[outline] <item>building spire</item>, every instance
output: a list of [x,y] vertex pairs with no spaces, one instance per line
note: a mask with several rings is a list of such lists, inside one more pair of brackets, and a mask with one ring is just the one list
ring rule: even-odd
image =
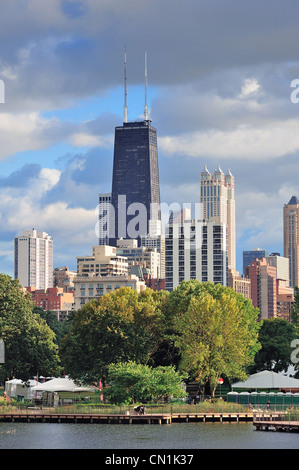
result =
[[148,78],[147,73],[147,54],[145,51],[145,97],[144,114],[144,120],[147,121],[149,120],[148,110],[147,97]]
[[125,48],[124,59],[124,101],[125,99],[124,106],[124,123],[127,123],[128,108],[127,105],[127,69],[126,54],[126,50]]

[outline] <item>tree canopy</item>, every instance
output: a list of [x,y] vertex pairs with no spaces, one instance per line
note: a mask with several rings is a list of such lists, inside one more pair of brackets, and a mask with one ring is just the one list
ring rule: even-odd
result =
[[168,293],[163,291],[155,292],[148,288],[139,294],[130,288],[121,288],[87,304],[75,314],[72,326],[66,336],[61,343],[60,352],[65,371],[75,380],[80,380],[87,383],[97,381],[101,378],[105,381],[107,377],[107,369],[110,363],[133,361],[146,364],[157,349],[162,336],[164,311],[168,297]]
[[253,361],[255,355],[259,348],[258,333],[260,326],[258,322],[258,310],[253,307],[252,302],[237,294],[231,289],[220,284],[202,283],[196,280],[182,282],[171,294],[169,307],[172,313],[172,321],[174,329],[173,338],[179,350],[181,358],[178,369],[187,372],[189,376],[198,382],[200,393],[204,394],[205,387],[208,383],[213,395],[221,375],[229,379],[237,379],[241,380],[247,378],[247,368]]
[[255,357],[254,364],[251,370],[252,373],[264,370],[272,370],[275,372],[287,371],[288,367],[292,364],[291,357],[293,349],[291,344],[294,339],[296,339],[296,329],[294,325],[281,318],[265,319],[259,332],[259,340],[261,344],[261,348]]
[[149,366],[130,361],[126,363],[110,364],[108,368],[108,379],[109,385],[104,391],[104,396],[108,398],[110,402],[118,404],[127,404],[139,402],[153,402],[158,401],[163,397],[169,396],[175,398],[181,398],[187,395],[182,387],[184,376],[179,374],[174,367],[168,366],[159,366],[154,368]]
[[38,373],[46,376],[56,374],[59,369],[59,362],[58,349],[55,343],[55,336],[53,332],[39,314],[33,313],[34,304],[29,293],[23,291],[22,287],[18,280],[12,280],[10,276],[4,274],[0,274],[0,339],[3,340],[5,348],[5,363],[0,366],[0,380],[9,379],[14,377],[26,381]]

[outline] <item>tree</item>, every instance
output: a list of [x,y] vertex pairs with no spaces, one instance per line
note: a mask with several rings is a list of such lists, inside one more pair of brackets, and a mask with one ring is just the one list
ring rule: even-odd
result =
[[201,283],[196,280],[182,282],[170,295],[170,306],[173,316],[172,320],[175,332],[173,336],[181,357],[179,369],[188,373],[189,377],[198,381],[200,393],[204,395],[205,387],[208,382],[213,396],[221,374],[229,379],[237,379],[241,380],[247,378],[247,368],[253,361],[255,355],[259,348],[258,337],[258,331],[261,325],[257,322],[258,316],[258,310],[253,307],[252,302],[237,294],[231,289],[219,284],[215,285],[211,283]]
[[291,313],[291,321],[296,330],[296,334],[298,338],[299,336],[299,288],[296,286],[295,285],[294,292],[294,302],[292,306]]
[[108,370],[108,380],[109,384],[104,390],[104,396],[108,398],[110,402],[118,404],[127,404],[141,402],[157,402],[167,395],[175,398],[181,398],[187,395],[182,386],[184,376],[175,371],[174,367],[169,366],[167,367],[161,366],[154,368],[147,365],[140,364],[130,361],[125,363],[110,364]]
[[68,324],[66,319],[64,322],[59,321],[55,312],[49,310],[45,310],[40,307],[35,306],[33,309],[33,313],[37,314],[46,321],[47,324],[55,334],[55,344],[59,344],[62,337],[66,334],[67,330],[67,326]]
[[110,363],[133,361],[147,363],[152,355],[157,349],[161,338],[163,327],[163,310],[169,293],[155,292],[149,289],[139,294],[130,288],[121,288],[87,304],[76,313],[71,327],[68,333],[61,343],[60,352],[65,371],[75,380],[80,380],[87,383],[96,382],[101,378],[105,381],[107,377],[107,369]]
[[255,357],[255,363],[251,370],[252,373],[264,370],[272,370],[275,372],[287,371],[288,367],[292,364],[291,355],[293,350],[291,344],[293,340],[297,338],[295,326],[283,319],[279,318],[270,319],[264,320],[261,328],[259,332],[259,340],[261,344],[261,348]]
[[34,304],[29,293],[24,292],[18,280],[12,280],[9,275],[0,274],[0,338],[4,341],[5,351],[5,363],[0,366],[0,376],[1,380],[6,380],[14,377],[26,381],[34,376],[37,372],[41,375],[54,375],[58,373],[59,369],[59,360],[57,347],[54,342],[55,336],[53,332],[39,315],[33,313]]

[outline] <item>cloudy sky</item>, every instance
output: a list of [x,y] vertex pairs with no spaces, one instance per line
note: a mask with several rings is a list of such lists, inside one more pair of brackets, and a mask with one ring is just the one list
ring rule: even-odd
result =
[[165,204],[198,202],[200,173],[206,164],[211,173],[219,164],[225,173],[229,167],[235,177],[236,193],[237,267],[242,272],[242,251],[258,247],[282,253],[282,210],[293,194],[299,195],[299,105],[296,90],[299,73],[299,3],[295,0],[253,0],[248,2],[237,0],[150,0],[50,0],[10,0],[1,2],[0,27],[0,77],[5,87],[5,102],[0,104],[0,270],[13,276],[13,239],[25,229],[34,227],[51,235],[54,240],[54,267],[66,265],[75,269],[77,256],[91,254],[91,247],[96,243],[97,202],[99,193],[111,191],[114,127],[123,123],[123,59],[125,47],[127,52],[128,98],[128,118],[133,121],[142,115],[144,102],[144,52],[148,52],[148,97],[151,118],[158,133],[161,199]]

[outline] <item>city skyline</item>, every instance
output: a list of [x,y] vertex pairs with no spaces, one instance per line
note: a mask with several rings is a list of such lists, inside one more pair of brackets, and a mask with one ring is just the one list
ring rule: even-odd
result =
[[299,78],[299,68],[296,46],[299,36],[296,20],[299,7],[294,1],[274,2],[269,6],[256,1],[240,6],[238,1],[193,2],[155,1],[150,5],[132,1],[102,5],[94,1],[54,1],[39,10],[34,0],[27,0],[21,3],[11,0],[2,10],[0,35],[3,45],[0,56],[0,79],[5,83],[5,102],[0,104],[0,132],[1,136],[0,167],[0,271],[13,276],[13,239],[32,227],[52,235],[54,243],[54,267],[67,265],[74,270],[78,254],[88,254],[91,246],[98,244],[96,231],[98,194],[111,192],[114,129],[123,122],[123,54],[125,45],[127,53],[128,122],[143,118],[144,84],[143,64],[145,50],[148,58],[148,99],[150,117],[158,133],[161,203],[197,203],[200,191],[200,174],[206,164],[212,173],[217,167],[230,168],[235,179],[237,269],[242,273],[242,252],[257,247],[283,255],[283,206],[294,196],[299,196],[298,174],[299,170],[297,127],[299,123],[299,103],[291,101],[292,81]]

